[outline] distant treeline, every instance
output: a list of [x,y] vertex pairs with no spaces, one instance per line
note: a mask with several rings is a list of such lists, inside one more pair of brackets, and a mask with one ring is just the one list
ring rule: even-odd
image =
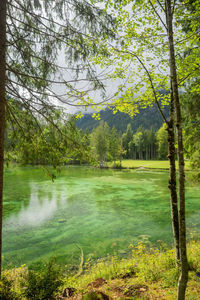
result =
[[[131,124],[128,124],[125,133],[119,133],[115,127],[110,127],[107,123],[102,120],[99,125],[90,132],[85,132],[77,128],[73,119],[64,123],[60,122],[60,115],[55,116],[54,125],[46,123],[42,120],[37,125],[34,120],[26,115],[25,111],[19,111],[20,118],[25,124],[26,128],[26,132],[20,132],[16,133],[16,128],[11,126],[8,122],[5,139],[5,162],[13,161],[21,164],[44,165],[51,165],[55,167],[59,165],[75,163],[83,163],[95,164],[104,167],[107,162],[115,162],[124,159],[167,159],[167,133],[163,125],[157,132],[153,128],[144,129],[141,125],[134,134]],[[57,128],[59,125],[59,132]]]
[[113,161],[114,163],[123,159],[140,159],[144,160],[159,159],[167,159],[168,150],[167,141],[167,132],[164,124],[157,132],[152,128],[148,129],[144,129],[141,125],[138,129],[134,134],[130,123],[126,128],[126,132],[122,134],[118,133],[115,127],[110,128],[107,122],[101,121],[98,127],[97,127],[89,134],[89,138],[92,152],[94,159],[99,162],[100,167],[105,166],[107,161]]

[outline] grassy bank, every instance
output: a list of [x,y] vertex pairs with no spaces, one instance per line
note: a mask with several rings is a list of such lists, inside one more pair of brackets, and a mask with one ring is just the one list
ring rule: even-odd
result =
[[[139,168],[156,169],[169,169],[169,161],[167,160],[163,161],[159,160],[155,161],[151,160],[122,160],[122,168]],[[190,168],[190,163],[191,162],[187,161],[185,163],[185,167],[188,171]],[[114,165],[113,163],[109,163],[108,165],[109,167],[113,167]],[[176,160],[176,165],[178,169],[178,163]],[[117,162],[117,165],[119,165],[119,162]]]
[[[4,272],[4,280],[0,287],[3,296],[3,290],[7,289],[6,294],[8,298],[0,298],[5,300],[24,299],[78,299],[133,299],[176,299],[177,283],[179,273],[176,267],[174,257],[174,251],[165,248],[162,242],[159,250],[143,243],[140,243],[135,246],[131,246],[132,250],[132,256],[128,259],[124,259],[114,256],[98,262],[91,267],[89,261],[84,262],[84,272],[80,276],[67,274],[65,270],[61,271],[56,265],[47,264],[46,269],[42,269],[37,273],[29,272],[25,266],[17,269]],[[187,290],[186,299],[199,299],[200,291],[200,241],[191,241],[188,245],[188,254],[190,266],[189,280]],[[90,296],[86,295],[90,292]],[[10,298],[8,294],[12,294]],[[65,297],[71,295],[71,297]]]

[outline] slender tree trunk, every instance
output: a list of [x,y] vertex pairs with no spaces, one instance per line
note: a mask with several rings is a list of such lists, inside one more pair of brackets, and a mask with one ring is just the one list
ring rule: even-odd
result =
[[178,146],[178,153],[179,175],[179,235],[180,251],[181,273],[179,280],[178,287],[178,294],[177,299],[181,300],[185,299],[185,293],[187,285],[188,277],[188,266],[186,246],[186,233],[185,210],[185,183],[184,160],[183,142],[182,133],[182,125],[181,112],[179,100],[178,86],[177,82],[176,65],[174,49],[173,33],[172,16],[171,0],[166,0],[167,17],[168,35],[169,46],[170,64],[170,72],[174,101],[176,113],[177,140]]
[[6,69],[6,63],[5,59],[6,47],[6,6],[7,0],[1,0],[0,3],[0,274],[1,276],[2,258],[2,227],[3,205],[3,178],[4,156],[4,143],[5,123],[5,91]]
[[179,227],[178,206],[177,199],[176,180],[176,176],[175,155],[175,144],[174,123],[174,104],[172,90],[171,93],[171,100],[170,115],[170,119],[168,123],[167,129],[168,133],[168,157],[170,164],[170,177],[169,182],[170,196],[171,212],[172,224],[174,239],[175,252],[176,260],[176,261],[178,265],[180,261],[179,240]]

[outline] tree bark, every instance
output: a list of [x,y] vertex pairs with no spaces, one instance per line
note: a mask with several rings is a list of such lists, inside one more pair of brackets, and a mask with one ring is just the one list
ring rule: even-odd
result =
[[168,139],[168,157],[170,164],[170,173],[169,186],[170,194],[171,214],[172,224],[174,240],[175,251],[175,255],[177,264],[178,265],[180,261],[179,240],[179,224],[178,207],[177,198],[176,179],[176,175],[175,154],[175,144],[174,123],[174,103],[172,89],[171,91],[171,98],[170,115],[170,119],[167,125]]
[[184,159],[183,143],[182,130],[182,122],[180,105],[179,98],[177,79],[176,68],[175,53],[174,49],[173,32],[173,18],[171,4],[171,0],[166,0],[167,19],[168,35],[169,48],[170,64],[170,75],[171,79],[173,96],[174,100],[176,115],[177,140],[178,146],[178,154],[179,176],[179,235],[180,253],[181,273],[178,284],[178,293],[177,300],[185,300],[185,293],[187,285],[188,277],[188,266],[186,246],[186,233],[185,210],[185,182]]
[[3,179],[4,157],[4,144],[5,124],[5,95],[6,73],[6,60],[5,56],[6,52],[6,8],[7,0],[1,0],[0,3],[0,274],[1,276],[2,258],[2,227],[3,205]]

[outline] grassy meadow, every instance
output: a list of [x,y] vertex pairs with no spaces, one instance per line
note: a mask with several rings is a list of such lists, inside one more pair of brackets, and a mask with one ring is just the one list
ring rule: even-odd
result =
[[[169,161],[167,160],[132,160],[128,159],[126,160],[122,160],[122,168],[139,168],[156,169],[169,169]],[[189,161],[185,161],[185,166],[186,170],[189,170],[190,168],[190,163]],[[108,165],[109,167],[113,167],[114,165],[113,163],[109,163]],[[176,161],[176,165],[178,169],[178,161]],[[119,165],[119,162],[117,162],[117,165]]]

